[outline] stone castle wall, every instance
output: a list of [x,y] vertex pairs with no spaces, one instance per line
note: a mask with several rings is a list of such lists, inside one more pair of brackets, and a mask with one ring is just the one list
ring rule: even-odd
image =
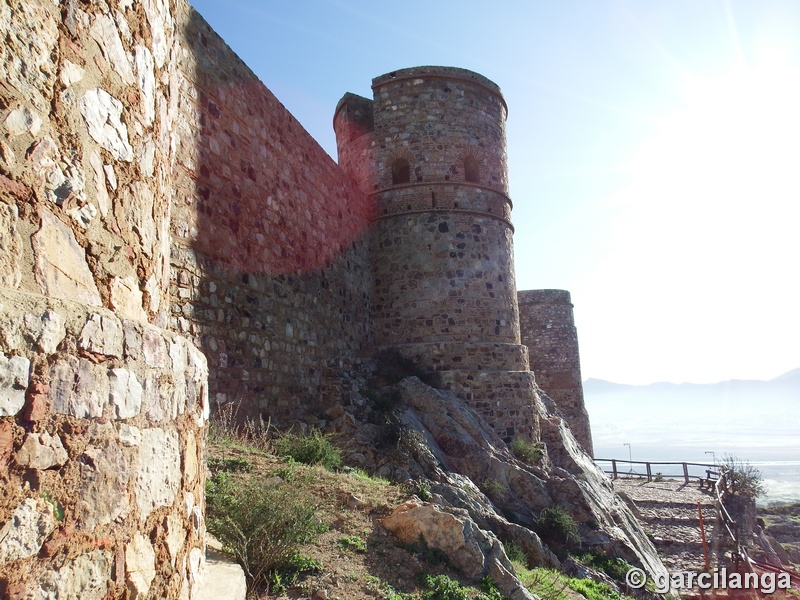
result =
[[171,307],[169,234],[177,100],[175,57],[181,45],[172,7],[164,2],[68,3],[0,1],[0,29],[4,34],[0,65],[0,487],[0,597],[17,598],[189,597],[199,581],[204,551],[204,499],[203,438],[208,409],[206,358],[187,337],[168,329]]
[[201,17],[182,4],[178,26],[185,41],[178,59],[178,90],[175,192],[170,227],[172,243],[171,328],[192,338],[208,357],[210,369],[209,385],[212,404],[235,402],[241,417],[262,415],[286,424],[302,407],[309,411],[341,401],[357,389],[357,381],[350,381],[350,373],[357,373],[371,339],[370,307],[372,296],[367,237],[371,206],[366,198],[295,119]]
[[589,454],[594,454],[588,414],[584,403],[580,365],[577,331],[574,325],[573,308],[569,292],[561,290],[527,290],[518,293],[522,342],[529,348],[531,368],[535,371],[537,383],[556,404],[568,423],[573,434]]

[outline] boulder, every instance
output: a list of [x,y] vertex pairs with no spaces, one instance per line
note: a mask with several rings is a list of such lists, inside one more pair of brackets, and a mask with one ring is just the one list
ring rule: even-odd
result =
[[453,564],[470,580],[477,581],[486,576],[491,577],[502,594],[514,600],[531,600],[535,598],[524,587],[516,576],[502,545],[492,532],[480,529],[465,511],[447,511],[433,504],[411,500],[396,507],[392,513],[382,521],[383,526],[405,543],[415,543],[421,538],[429,547],[443,551]]

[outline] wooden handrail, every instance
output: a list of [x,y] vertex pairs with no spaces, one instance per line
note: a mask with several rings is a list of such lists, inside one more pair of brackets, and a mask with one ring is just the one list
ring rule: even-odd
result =
[[[611,463],[611,471],[603,469],[607,474],[611,474],[615,478],[621,476],[639,476],[646,477],[648,481],[652,481],[652,466],[676,465],[682,467],[682,473],[678,474],[664,474],[665,477],[682,477],[687,485],[691,479],[703,481],[714,481],[711,479],[712,469],[715,474],[719,468],[719,465],[704,463],[669,461],[639,461],[620,459],[616,459],[594,458],[595,463]],[[645,465],[645,472],[639,474],[631,469],[626,473],[621,471],[618,467],[620,463],[623,465]],[[689,474],[689,467],[707,467],[705,476]]]

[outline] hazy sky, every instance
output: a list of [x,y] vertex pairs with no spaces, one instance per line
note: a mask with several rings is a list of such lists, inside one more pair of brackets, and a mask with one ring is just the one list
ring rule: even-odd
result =
[[733,378],[770,379],[800,364],[800,2],[740,0],[569,0],[376,2],[372,0],[194,0],[193,5],[335,159],[332,111],[345,91],[371,97],[371,78],[393,70],[418,65],[458,65],[484,74],[501,86],[509,107],[507,133],[518,289],[557,288],[572,292],[584,376],[635,384],[661,381],[706,383]]

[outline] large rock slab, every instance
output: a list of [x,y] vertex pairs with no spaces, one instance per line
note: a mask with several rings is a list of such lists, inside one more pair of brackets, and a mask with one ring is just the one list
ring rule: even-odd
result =
[[513,600],[533,600],[534,596],[527,591],[513,572],[513,568],[501,544],[494,534],[480,529],[467,515],[445,511],[436,505],[412,500],[398,506],[382,523],[385,528],[394,533],[403,543],[412,544],[422,538],[428,546],[443,551],[458,568],[469,578],[476,581],[487,575],[491,576],[501,592]]

